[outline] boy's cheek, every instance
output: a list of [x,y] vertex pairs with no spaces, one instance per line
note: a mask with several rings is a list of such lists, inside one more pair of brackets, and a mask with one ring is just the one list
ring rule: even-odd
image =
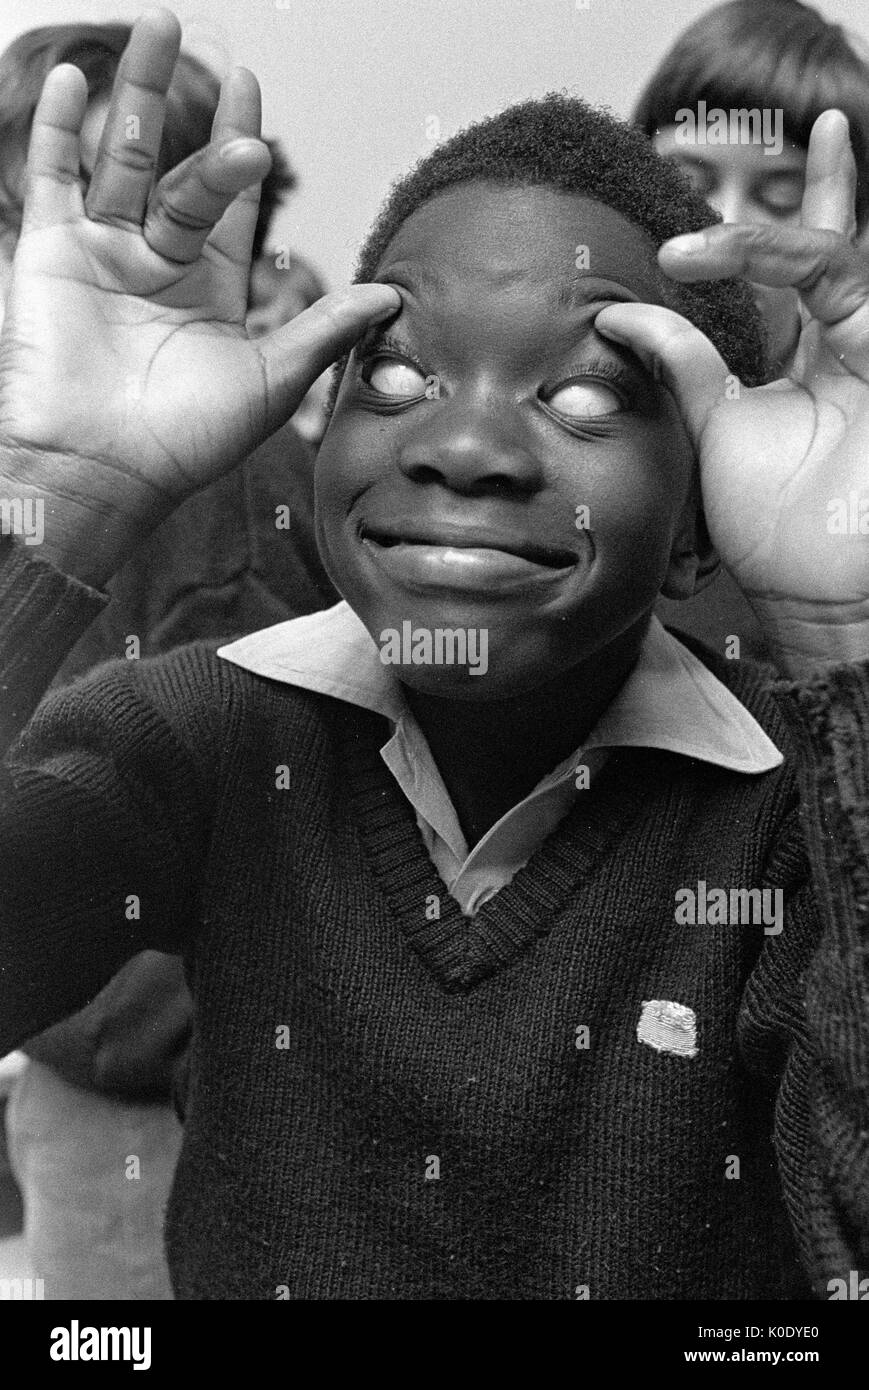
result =
[[617,465],[609,470],[602,466],[591,484],[584,487],[582,477],[576,477],[565,497],[565,506],[574,512],[574,526],[577,532],[587,528],[596,552],[606,559],[608,566],[624,565],[628,582],[638,566],[654,569],[662,553],[666,554],[689,487],[693,464],[691,454],[669,440],[663,440],[658,450],[638,449],[623,454]]
[[626,619],[633,621],[656,602],[667,575],[677,522],[673,502],[675,494],[670,488],[650,487],[638,479],[629,506],[621,505],[590,507],[590,529],[595,555],[595,570],[592,584],[578,598],[578,606],[593,608],[598,621],[617,630]]
[[317,494],[342,503],[346,509],[362,488],[377,482],[393,465],[388,441],[372,416],[338,405],[332,415],[317,454],[315,469],[315,488]]
[[326,569],[333,583],[342,595],[354,608],[358,607],[355,593],[349,590],[357,588],[353,552],[357,540],[347,520],[346,506],[327,488],[317,487],[315,513],[315,533],[318,549]]

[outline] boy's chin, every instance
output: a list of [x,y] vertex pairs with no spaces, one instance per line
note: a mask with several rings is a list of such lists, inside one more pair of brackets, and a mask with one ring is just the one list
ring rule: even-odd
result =
[[514,692],[515,687],[510,679],[500,679],[489,669],[462,667],[426,667],[407,664],[394,666],[394,674],[403,686],[419,694],[441,699],[468,702],[483,702],[501,699]]
[[461,664],[414,664],[411,660],[390,666],[394,676],[408,690],[433,698],[471,703],[486,703],[510,701],[541,689],[559,673],[550,669],[548,663],[535,661],[525,663],[496,648],[493,652],[473,653],[474,659]]
[[503,701],[539,687],[549,678],[550,652],[538,635],[510,630],[506,632],[480,625],[428,626],[404,619],[393,626],[377,626],[372,635],[378,648],[381,663],[405,687],[422,695],[466,702]]

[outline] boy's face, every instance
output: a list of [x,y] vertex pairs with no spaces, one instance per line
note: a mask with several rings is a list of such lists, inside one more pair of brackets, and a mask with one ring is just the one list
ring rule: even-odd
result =
[[645,620],[663,585],[671,583],[693,528],[692,452],[674,402],[629,353],[594,332],[594,316],[609,301],[660,302],[653,248],[639,229],[603,203],[545,188],[496,186],[477,182],[452,188],[423,205],[402,225],[386,251],[375,278],[398,287],[404,306],[394,322],[370,331],[351,356],[317,463],[317,533],[329,574],[383,649],[386,630],[485,629],[489,669],[477,680],[459,665],[402,665],[396,674],[416,689],[471,699],[504,699],[557,679]]

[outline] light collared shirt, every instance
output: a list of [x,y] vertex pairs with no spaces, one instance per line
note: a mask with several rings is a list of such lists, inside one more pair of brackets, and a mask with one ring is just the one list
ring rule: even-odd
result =
[[653,617],[633,671],[582,744],[493,825],[470,852],[455,809],[423,733],[409,707],[393,668],[383,663],[375,641],[346,601],[330,609],[287,621],[249,635],[219,649],[219,656],[257,675],[327,695],[380,714],[389,721],[393,732],[380,751],[382,758],[414,810],[425,846],[448,890],[469,917],[513,878],[569,811],[581,789],[600,770],[611,748],[631,746],[664,749],[749,775],[761,774],[783,763],[782,754],[741,702],[681,643]]

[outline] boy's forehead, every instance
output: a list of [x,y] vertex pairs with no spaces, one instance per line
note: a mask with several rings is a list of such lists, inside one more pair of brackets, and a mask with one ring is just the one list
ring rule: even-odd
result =
[[525,287],[545,291],[555,302],[579,305],[602,297],[601,281],[613,291],[602,296],[661,303],[660,277],[652,241],[638,226],[609,205],[587,196],[539,186],[508,186],[473,181],[439,193],[416,210],[402,223],[383,254],[374,278],[399,284],[423,299],[461,291],[462,284],[496,292]]

